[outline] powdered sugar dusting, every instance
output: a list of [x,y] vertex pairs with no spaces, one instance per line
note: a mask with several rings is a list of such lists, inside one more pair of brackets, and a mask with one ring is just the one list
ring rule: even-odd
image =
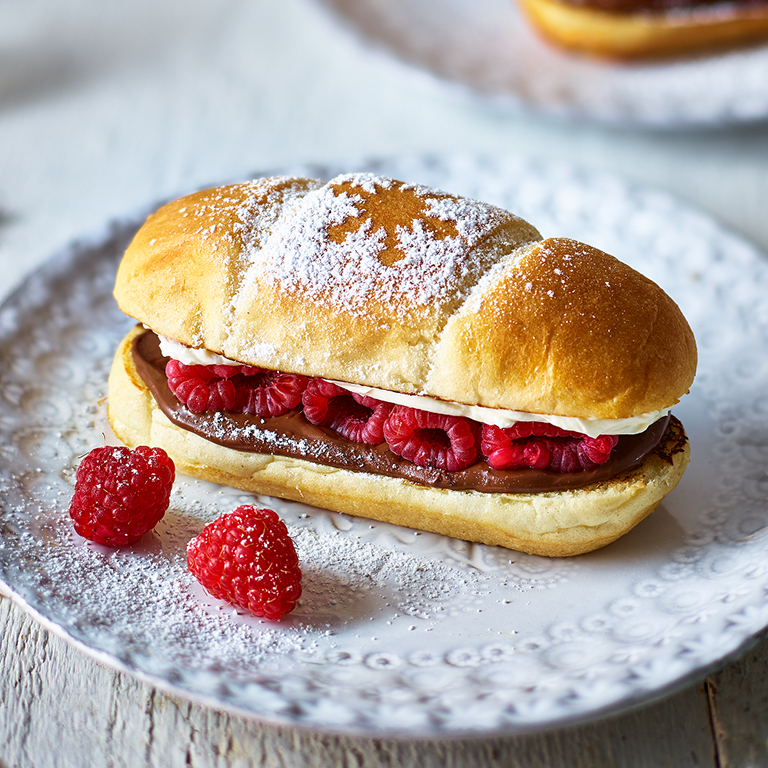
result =
[[[349,183],[353,186],[358,187],[364,192],[370,195],[375,195],[379,189],[391,189],[395,183],[392,179],[370,173],[351,173],[347,174],[341,174],[332,179],[328,185]],[[400,184],[400,188],[422,189],[426,190],[426,188],[417,187],[413,185],[406,185]]]
[[[55,604],[70,607],[78,627],[108,628],[109,649],[117,658],[142,659],[149,672],[157,661],[156,648],[174,649],[175,663],[204,673],[213,666],[230,680],[243,679],[302,660],[326,659],[351,647],[375,646],[376,636],[370,636],[370,621],[392,623],[419,622],[408,629],[428,632],[441,620],[466,613],[501,575],[511,590],[523,592],[548,586],[552,579],[540,579],[532,573],[502,576],[492,550],[483,556],[482,550],[460,542],[454,557],[438,558],[411,552],[412,544],[404,546],[397,537],[413,538],[422,534],[350,518],[281,501],[277,507],[295,543],[303,575],[303,593],[297,608],[278,623],[256,618],[207,594],[186,568],[186,545],[207,523],[240,503],[260,503],[236,490],[223,488],[213,492],[208,484],[181,478],[173,490],[170,509],[158,526],[135,545],[114,549],[89,542],[75,534],[63,506],[36,517],[40,545],[35,547],[36,566],[56,576],[50,587]],[[444,538],[423,534],[426,553],[432,538],[443,548]],[[369,528],[379,528],[386,541],[371,541]],[[59,616],[61,626],[69,626],[70,616]],[[275,507],[275,499],[265,499],[266,506]],[[68,493],[63,489],[59,495],[65,503]],[[509,554],[504,551],[501,561],[508,562]]]
[[[456,318],[478,312],[485,297],[504,277],[510,270],[518,266],[525,256],[530,253],[531,249],[537,247],[539,243],[533,243],[511,252],[504,258],[499,260],[478,282],[472,289],[468,297],[457,314]],[[533,291],[533,283],[529,281],[523,286],[527,293]]]
[[[324,186],[309,193],[282,215],[259,251],[255,243],[248,246],[253,268],[252,279],[264,279],[265,274],[289,294],[300,294],[307,300],[358,316],[367,315],[374,301],[391,305],[399,315],[452,299],[463,284],[482,273],[483,266],[476,260],[466,260],[466,252],[510,216],[486,203],[456,198],[426,187],[407,185],[370,174],[350,174],[337,177]],[[388,211],[386,221],[373,208],[372,197],[397,186],[408,199],[401,218],[396,209]]]
[[237,220],[232,228],[242,239],[246,255],[251,255],[259,250],[262,241],[267,235],[279,217],[285,215],[285,209],[291,209],[299,199],[305,195],[307,190],[320,186],[320,182],[298,177],[277,177],[270,179],[258,180],[244,185],[249,191],[247,197],[241,201],[235,212]]
[[195,195],[178,212],[185,221],[180,222],[189,232],[203,242],[207,242],[213,238],[230,242],[234,241],[232,235],[226,227],[219,226],[217,220],[229,214],[234,214],[242,203],[242,191],[258,187],[258,182],[252,181],[230,187],[215,188]]
[[206,433],[214,439],[223,440],[235,440],[247,443],[255,441],[270,447],[273,451],[297,448],[306,458],[313,458],[317,459],[332,454],[331,446],[320,441],[311,441],[301,438],[297,438],[281,434],[272,430],[259,427],[258,423],[250,423],[239,425],[222,412],[216,411],[205,427]]
[[238,621],[236,610],[205,595],[186,568],[186,542],[197,533],[197,521],[176,508],[170,511],[156,529],[136,545],[115,550],[85,541],[69,530],[66,522],[62,521],[59,535],[62,541],[40,552],[41,563],[49,572],[68,574],[58,589],[57,598],[75,606],[79,622],[97,627],[108,626],[116,649],[142,656],[157,647],[175,647],[183,650],[183,663],[191,669],[203,669],[214,657],[223,668],[237,669],[239,674],[256,671],[269,657],[288,655],[298,650],[308,651],[319,635],[309,636],[289,626],[279,628],[264,620]]
[[[190,221],[182,222],[183,226],[193,235],[205,242],[214,237],[233,242],[232,232],[241,237],[244,242],[258,242],[259,236],[278,218],[285,200],[301,195],[305,191],[308,181],[297,177],[276,177],[246,181],[236,184],[205,190],[183,199],[185,205],[177,210],[182,219],[190,219],[198,225],[196,229]],[[233,220],[231,228],[222,222],[229,219]]]
[[[615,546],[589,556],[556,561],[464,543],[264,498],[287,521],[308,579],[298,621],[256,624],[198,593],[184,574],[184,535],[169,550],[169,525],[194,535],[211,516],[254,498],[185,480],[185,496],[174,497],[171,515],[141,545],[114,557],[75,540],[66,513],[75,461],[108,434],[102,400],[114,347],[131,326],[111,302],[115,265],[140,222],[133,219],[59,254],[3,307],[2,400],[3,461],[0,473],[0,579],[13,599],[108,663],[129,668],[162,686],[278,723],[348,733],[439,738],[474,731],[483,736],[551,727],[566,718],[589,717],[633,703],[712,666],[765,627],[765,541],[753,527],[764,511],[766,491],[755,479],[765,467],[765,333],[764,295],[768,273],[760,253],[714,226],[704,243],[697,236],[706,220],[672,201],[659,208],[657,193],[619,184],[615,197],[617,216],[603,217],[606,189],[603,178],[574,174],[564,191],[561,169],[538,163],[455,164],[431,159],[415,166],[422,177],[470,182],[489,195],[501,185],[512,209],[531,202],[530,186],[545,191],[529,211],[532,220],[551,217],[563,232],[573,220],[572,200],[579,200],[580,227],[614,241],[640,222],[650,237],[631,257],[662,275],[681,297],[706,338],[707,371],[685,407],[692,427],[701,435],[718,423],[730,427],[720,441],[699,440],[697,492],[678,495]],[[664,246],[670,215],[681,224],[683,248],[670,253]],[[712,321],[709,298],[720,300],[727,323]],[[457,595],[458,608],[432,580],[433,572]],[[740,266],[721,278],[723,257]],[[724,439],[729,459],[715,449]],[[374,545],[358,556],[355,544]],[[141,632],[135,644],[128,626]],[[420,602],[429,617],[416,616]]]
[[[578,241],[566,238],[557,238],[543,241],[515,265],[521,276],[518,280],[530,279],[531,291],[542,304],[548,304],[550,299],[559,301],[571,313],[588,313],[594,317],[594,301],[598,296],[601,303],[609,301],[614,290],[609,279],[615,279],[616,288],[622,284],[627,267],[612,257],[608,257],[599,250]],[[593,274],[586,286],[584,279]],[[586,300],[587,291],[591,301]]]
[[[577,306],[583,297],[584,288],[581,279],[588,268],[584,266],[584,262],[592,262],[599,251],[578,241],[563,238],[532,243],[514,252],[507,258],[500,261],[479,281],[462,307],[460,314],[465,315],[478,312],[485,298],[507,276],[514,274],[515,280],[532,298],[545,302],[550,299],[564,300],[570,298],[569,305]],[[592,288],[611,289],[611,282],[601,279],[612,275],[610,261],[601,268],[609,272],[593,282]]]

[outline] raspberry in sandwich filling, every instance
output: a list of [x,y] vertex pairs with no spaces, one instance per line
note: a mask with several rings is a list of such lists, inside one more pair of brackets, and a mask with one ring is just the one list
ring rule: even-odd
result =
[[227,448],[299,458],[335,467],[390,476],[433,487],[496,493],[526,493],[575,489],[606,480],[639,467],[660,442],[670,422],[670,416],[662,417],[640,434],[587,436],[542,422],[518,422],[505,429],[464,418],[389,403],[349,391],[329,381],[242,365],[188,365],[164,356],[156,333],[146,330],[133,339],[132,354],[136,368],[162,411],[172,423]]

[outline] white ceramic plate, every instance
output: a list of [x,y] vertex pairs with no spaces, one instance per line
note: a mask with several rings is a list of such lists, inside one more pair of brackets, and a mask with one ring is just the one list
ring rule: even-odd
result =
[[[48,627],[99,659],[180,695],[274,722],[352,733],[415,735],[522,732],[618,710],[686,684],[740,651],[768,624],[768,294],[768,264],[760,254],[704,217],[663,195],[604,176],[510,158],[455,157],[367,163],[365,168],[495,202],[533,221],[545,235],[574,236],[618,255],[656,280],[678,301],[694,327],[700,348],[700,369],[692,392],[676,409],[691,435],[694,459],[681,484],[657,511],[627,536],[600,552],[569,559],[548,559],[476,545],[271,499],[261,500],[283,515],[296,541],[305,575],[302,604],[277,625],[243,616],[204,595],[185,568],[185,544],[208,520],[250,498],[235,491],[180,477],[165,520],[139,544],[115,552],[86,542],[74,534],[66,511],[78,458],[109,435],[103,400],[113,349],[132,323],[117,310],[110,294],[118,260],[141,215],[61,252],[24,284],[0,309],[0,532],[0,582],[5,592]],[[351,167],[282,169],[328,178]]]
[[367,46],[373,46],[419,71],[490,103],[552,115],[594,119],[618,124],[672,127],[733,124],[768,117],[768,46],[762,45],[711,55],[637,64],[617,64],[569,55],[541,41],[511,0],[321,0],[321,5],[331,12]]

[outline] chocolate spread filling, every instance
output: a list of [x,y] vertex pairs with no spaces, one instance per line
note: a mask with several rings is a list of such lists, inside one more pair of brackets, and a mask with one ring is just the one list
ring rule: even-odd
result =
[[592,470],[564,473],[533,469],[493,470],[483,459],[463,470],[453,472],[416,465],[392,453],[385,443],[375,446],[352,442],[341,437],[335,431],[310,424],[298,409],[279,417],[265,418],[229,411],[193,413],[177,399],[168,386],[165,369],[168,360],[160,351],[158,337],[150,330],[134,337],[132,348],[133,359],[137,369],[161,410],[171,422],[220,445],[238,450],[299,458],[330,466],[400,478],[422,485],[453,490],[473,490],[492,493],[526,493],[575,489],[608,479],[638,467],[661,440],[670,417],[661,418],[641,434],[621,436],[608,461]]
[[[617,14],[638,13],[659,13],[672,12],[676,10],[692,10],[724,4],[724,0],[561,0],[569,5],[591,8]],[[727,0],[727,4],[736,7],[750,8],[764,6],[767,0]]]

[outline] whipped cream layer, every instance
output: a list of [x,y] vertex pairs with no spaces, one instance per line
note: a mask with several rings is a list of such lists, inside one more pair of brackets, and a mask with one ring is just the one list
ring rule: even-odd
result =
[[[412,408],[446,415],[464,417],[482,423],[504,428],[510,427],[516,422],[544,422],[565,430],[572,431],[594,437],[601,435],[630,435],[639,434],[671,411],[671,407],[621,419],[582,418],[499,409],[440,400],[428,396],[407,394],[339,381],[329,380],[334,384],[353,393]],[[243,362],[238,362],[201,348],[191,348],[159,335],[161,353],[186,365],[212,365],[243,366]]]

